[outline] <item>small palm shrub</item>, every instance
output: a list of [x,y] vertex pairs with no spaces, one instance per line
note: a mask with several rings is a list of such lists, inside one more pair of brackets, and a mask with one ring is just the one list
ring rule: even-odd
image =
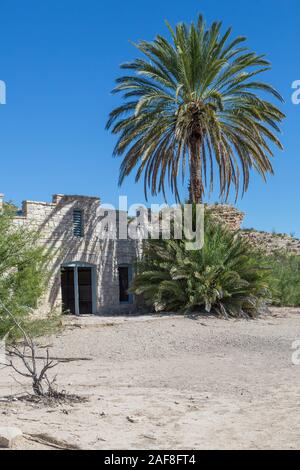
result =
[[265,257],[258,252],[253,251],[251,247],[235,233],[214,222],[206,215],[204,234],[205,238],[203,249],[188,252],[184,240],[148,240],[142,260],[138,263],[136,276],[131,289],[136,295],[141,295],[148,306],[153,308],[157,311],[177,311],[185,313],[195,311],[215,312],[222,315],[236,317],[243,316],[254,317],[263,309],[270,298],[270,270]]

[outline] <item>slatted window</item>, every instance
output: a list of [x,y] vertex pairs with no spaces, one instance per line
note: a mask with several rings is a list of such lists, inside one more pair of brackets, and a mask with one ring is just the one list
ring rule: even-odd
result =
[[81,210],[77,210],[77,209],[73,211],[73,232],[74,236],[79,237],[83,237],[84,235],[83,215],[83,211]]

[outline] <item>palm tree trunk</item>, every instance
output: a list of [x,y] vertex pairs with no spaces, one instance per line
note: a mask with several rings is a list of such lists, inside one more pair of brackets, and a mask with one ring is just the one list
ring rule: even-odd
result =
[[189,194],[189,203],[194,203],[198,204],[202,203],[203,194],[202,171],[200,156],[200,152],[198,151],[201,146],[200,142],[191,142],[190,149],[190,171]]

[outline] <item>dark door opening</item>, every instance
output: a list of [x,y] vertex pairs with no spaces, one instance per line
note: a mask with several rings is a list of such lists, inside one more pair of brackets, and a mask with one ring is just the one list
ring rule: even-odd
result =
[[61,278],[62,300],[62,304],[63,312],[68,312],[75,315],[75,300],[74,277],[74,268],[63,267],[61,271]]
[[88,267],[72,266],[66,266],[61,268],[61,281],[62,303],[63,312],[68,312],[72,314],[93,314],[93,293],[92,282],[93,284],[92,268]]
[[127,304],[130,300],[130,296],[128,292],[129,284],[129,267],[127,266],[119,266],[118,270],[119,274],[119,301],[122,302],[127,302]]
[[78,283],[79,305],[79,314],[92,314],[93,310],[92,299],[92,272],[91,268],[82,268],[78,267]]

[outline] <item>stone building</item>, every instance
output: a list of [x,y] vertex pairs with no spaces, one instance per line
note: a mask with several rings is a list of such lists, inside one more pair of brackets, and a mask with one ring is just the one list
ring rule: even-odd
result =
[[[85,314],[90,313],[99,314],[130,313],[136,309],[135,300],[127,291],[139,250],[140,241],[130,240],[110,239],[108,232],[109,228],[103,225],[103,209],[100,211],[100,199],[96,197],[54,195],[51,203],[31,201],[27,200],[23,202],[22,209],[13,219],[15,224],[19,226],[24,226],[39,232],[40,241],[53,252],[53,262],[49,268],[51,273],[48,290],[37,309],[43,315],[55,310],[63,310],[75,314]],[[2,205],[3,195],[0,199]],[[106,216],[109,211],[105,211]]]
[[[74,314],[106,314],[129,313],[136,311],[137,307],[136,300],[127,290],[134,272],[134,266],[142,251],[142,240],[126,238],[113,237],[111,231],[114,226],[111,222],[116,220],[118,229],[120,220],[127,220],[127,212],[104,210],[101,205],[99,198],[73,195],[58,195],[53,195],[52,202],[39,202],[27,200],[23,202],[22,209],[13,219],[16,225],[26,227],[39,232],[40,240],[53,253],[53,261],[49,268],[51,275],[48,285],[48,289],[38,308],[38,312],[43,316],[52,311],[68,311]],[[243,215],[232,206],[216,205],[213,209],[218,219],[224,221],[231,229],[235,230],[239,228]],[[3,195],[0,195],[0,212],[3,205]]]

